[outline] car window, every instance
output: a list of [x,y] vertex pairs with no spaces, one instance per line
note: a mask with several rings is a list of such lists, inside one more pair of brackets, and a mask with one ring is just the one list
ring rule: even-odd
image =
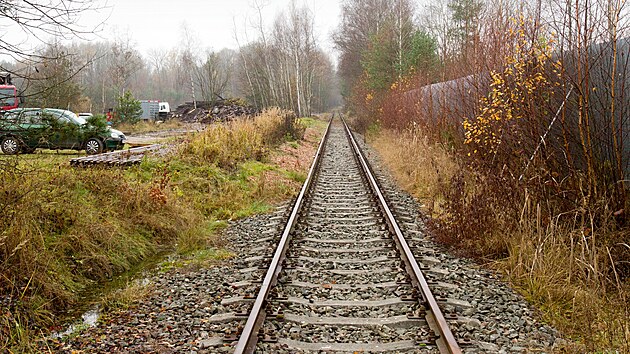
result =
[[10,123],[14,123],[17,121],[18,113],[14,112],[7,112],[2,118],[2,120],[7,122]]
[[70,111],[65,111],[64,114],[64,116],[66,116],[71,120],[79,125],[83,125],[87,123],[85,117],[81,117]]
[[72,121],[67,117],[63,115],[56,118],[61,122],[68,123],[69,123]]
[[13,106],[15,103],[15,89],[3,88],[1,89],[0,90],[0,105],[5,106]]
[[22,120],[22,121],[26,123],[37,124],[41,124],[42,122],[40,111],[26,111]]

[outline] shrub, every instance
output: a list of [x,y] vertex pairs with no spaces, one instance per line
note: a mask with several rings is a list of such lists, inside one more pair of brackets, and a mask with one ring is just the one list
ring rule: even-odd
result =
[[140,101],[136,100],[133,96],[131,92],[127,90],[122,95],[117,98],[117,105],[115,108],[116,115],[115,116],[114,123],[129,123],[133,124],[139,121],[142,111],[141,105]]

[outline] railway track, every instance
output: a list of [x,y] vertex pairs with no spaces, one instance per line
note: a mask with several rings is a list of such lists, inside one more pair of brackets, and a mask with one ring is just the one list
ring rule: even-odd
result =
[[[273,236],[274,229],[269,230],[269,237],[261,240],[261,256],[249,259],[250,267],[242,271],[252,273],[253,282],[234,286],[241,296],[224,300],[225,305],[240,308],[234,316],[248,319],[238,330],[238,336],[228,330],[223,342],[236,341],[235,353],[316,352],[375,352],[460,353],[459,347],[429,287],[425,278],[357,144],[342,119],[332,119],[306,180],[279,238]],[[273,254],[271,260],[263,254]]]

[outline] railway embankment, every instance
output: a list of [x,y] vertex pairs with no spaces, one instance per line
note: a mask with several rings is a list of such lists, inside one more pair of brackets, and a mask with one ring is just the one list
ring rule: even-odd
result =
[[[619,260],[627,258],[627,226],[619,226],[616,220],[622,220],[623,215],[616,217],[610,209],[601,220],[593,208],[575,209],[571,212],[556,215],[550,212],[561,203],[569,203],[568,193],[548,194],[546,201],[534,197],[504,181],[512,179],[498,173],[491,175],[475,172],[475,165],[457,156],[456,150],[441,144],[435,144],[419,130],[403,132],[383,130],[369,136],[368,140],[378,153],[381,162],[392,175],[397,184],[420,202],[419,209],[426,216],[433,235],[445,247],[458,254],[470,258],[501,275],[504,280],[536,308],[539,318],[557,328],[567,339],[571,338],[563,352],[627,351],[630,326],[627,273]],[[579,211],[592,215],[592,228],[580,228],[577,223]],[[599,206],[608,205],[604,199]]]

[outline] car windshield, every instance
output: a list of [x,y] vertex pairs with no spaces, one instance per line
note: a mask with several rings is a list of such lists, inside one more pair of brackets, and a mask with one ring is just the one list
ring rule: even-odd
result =
[[7,121],[12,122],[18,121],[17,120],[17,118],[19,113],[14,111],[8,111],[2,118]]
[[15,89],[11,88],[1,88],[0,91],[0,105],[5,106],[11,106],[15,105]]
[[74,113],[70,111],[66,111],[65,110],[64,115],[68,116],[71,120],[80,125],[88,124],[87,123],[87,121],[82,117],[78,116]]
[[67,110],[55,109],[45,109],[45,112],[52,114],[57,117],[60,121],[63,121],[71,123],[78,125],[83,125],[87,123],[87,121],[81,117],[79,117],[73,112]]

